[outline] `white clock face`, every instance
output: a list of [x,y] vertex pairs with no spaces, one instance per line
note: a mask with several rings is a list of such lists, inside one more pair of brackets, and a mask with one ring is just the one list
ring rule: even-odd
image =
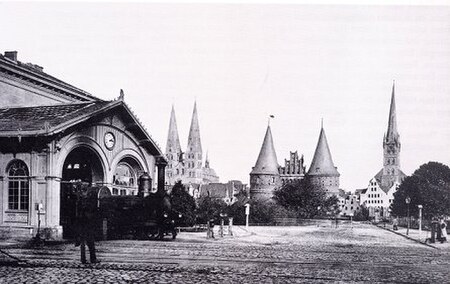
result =
[[104,137],[104,143],[107,149],[111,150],[115,145],[115,139],[114,135],[110,132],[107,132]]

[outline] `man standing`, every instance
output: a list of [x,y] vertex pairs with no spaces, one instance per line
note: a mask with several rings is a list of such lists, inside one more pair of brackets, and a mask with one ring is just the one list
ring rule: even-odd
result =
[[83,264],[87,262],[86,259],[86,245],[88,246],[90,257],[90,264],[101,262],[96,258],[95,243],[95,234],[97,210],[97,203],[95,191],[87,186],[86,184],[82,184],[77,187],[77,196],[78,194],[76,219],[78,230],[78,237],[76,245],[79,243],[81,252],[81,261]]

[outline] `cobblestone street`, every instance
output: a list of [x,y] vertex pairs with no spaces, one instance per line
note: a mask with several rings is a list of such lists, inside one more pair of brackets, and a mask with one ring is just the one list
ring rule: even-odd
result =
[[205,239],[205,233],[181,233],[176,241],[107,241],[98,243],[98,255],[102,262],[94,265],[83,265],[79,263],[79,249],[70,244],[59,244],[36,249],[16,248],[8,248],[4,251],[27,262],[16,265],[5,265],[0,268],[0,282],[5,283],[137,283],[331,283],[335,282],[348,283],[368,282],[373,283],[450,283],[450,251],[445,249],[436,249],[419,244],[385,230],[366,224],[345,224],[336,229],[323,222],[320,226],[316,225],[300,227],[250,227],[249,233],[242,228],[235,227],[235,236],[212,240]]

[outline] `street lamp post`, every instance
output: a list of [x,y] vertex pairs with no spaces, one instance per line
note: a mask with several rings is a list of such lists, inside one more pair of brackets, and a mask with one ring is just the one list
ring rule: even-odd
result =
[[408,197],[406,197],[405,201],[407,205],[407,219],[408,217],[407,224],[407,230],[406,235],[409,235],[410,223],[410,214],[409,205],[411,201],[411,199],[408,195]]
[[248,202],[246,205],[245,203],[245,207],[246,221],[246,228],[248,231],[249,222],[250,206],[250,205]]
[[419,241],[421,240],[422,226],[422,210],[423,206],[422,205],[418,205],[419,211]]

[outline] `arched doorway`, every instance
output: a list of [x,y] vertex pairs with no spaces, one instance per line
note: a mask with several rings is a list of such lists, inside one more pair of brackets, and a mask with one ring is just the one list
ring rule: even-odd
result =
[[104,175],[103,166],[97,154],[92,149],[85,146],[80,146],[71,151],[66,158],[64,162],[62,171],[61,194],[60,223],[63,228],[63,238],[73,238],[75,233],[74,222],[76,211],[76,201],[73,184],[79,182],[87,183],[91,185],[94,184],[100,185],[104,183]]

